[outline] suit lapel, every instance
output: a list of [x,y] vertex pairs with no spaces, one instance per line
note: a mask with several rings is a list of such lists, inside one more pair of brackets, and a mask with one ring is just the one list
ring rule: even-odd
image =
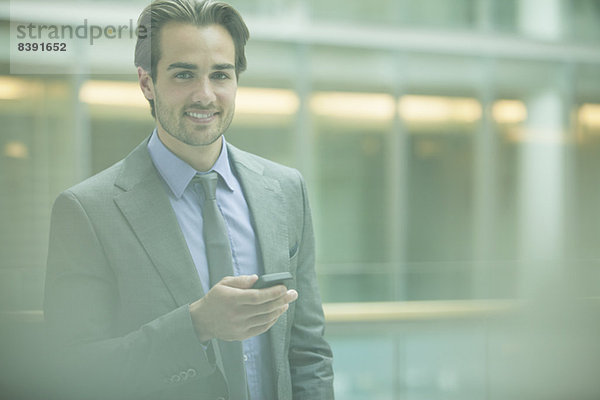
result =
[[239,178],[250,212],[253,224],[258,241],[265,274],[289,270],[289,250],[285,203],[279,182],[275,179],[263,175],[264,168],[249,157],[245,153],[228,144],[228,150],[233,163],[233,167]]
[[199,278],[188,248],[167,195],[166,188],[151,159],[147,150],[146,140],[125,159],[121,173],[115,184],[126,191],[115,197],[115,201],[130,225],[138,239],[151,259],[178,306],[193,302],[204,295]]
[[[275,179],[264,176],[264,168],[245,153],[228,144],[229,155],[233,162],[233,167],[241,183],[245,198],[248,204],[259,246],[265,274],[289,270],[289,250],[287,220],[287,210],[279,182]],[[271,345],[274,365],[277,374],[276,379],[284,368],[283,363],[287,361],[287,357],[284,353],[287,321],[287,313],[284,313],[270,330]]]

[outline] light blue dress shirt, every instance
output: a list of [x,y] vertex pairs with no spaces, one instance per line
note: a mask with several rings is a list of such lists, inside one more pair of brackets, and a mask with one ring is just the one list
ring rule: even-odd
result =
[[[155,129],[148,143],[148,149],[152,160],[167,186],[168,196],[196,267],[205,293],[210,289],[209,273],[202,230],[203,225],[201,207],[205,198],[202,188],[199,184],[190,184],[194,175],[203,173],[197,171],[170,151],[159,138]],[[210,171],[218,172],[219,178],[216,193],[217,203],[226,223],[232,251],[234,275],[262,274],[263,270],[257,241],[251,221],[250,213],[241,186],[230,165],[224,137],[220,155]],[[275,398],[275,391],[271,350],[267,332],[243,341],[244,359],[251,399],[255,400]]]

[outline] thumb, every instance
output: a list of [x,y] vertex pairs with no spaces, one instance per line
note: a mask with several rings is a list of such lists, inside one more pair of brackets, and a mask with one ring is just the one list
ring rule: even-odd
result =
[[247,289],[251,288],[258,279],[258,276],[255,274],[251,275],[229,276],[223,278],[219,283],[223,285],[235,288],[243,289]]

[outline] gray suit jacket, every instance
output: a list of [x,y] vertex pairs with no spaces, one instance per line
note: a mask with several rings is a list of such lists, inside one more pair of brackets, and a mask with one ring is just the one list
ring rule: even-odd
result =
[[[61,194],[53,207],[45,293],[45,317],[48,330],[61,355],[54,354],[57,370],[67,371],[69,394],[79,398],[120,398],[203,399],[228,397],[217,343],[200,344],[196,336],[187,305],[204,295],[194,264],[166,193],[167,188],[149,156],[146,140],[123,160]],[[232,165],[242,185],[257,236],[265,272],[290,271],[295,279],[288,287],[298,290],[299,298],[269,331],[273,353],[278,397],[282,399],[333,399],[331,352],[323,337],[324,321],[314,268],[314,239],[305,186],[299,172],[228,146]],[[58,387],[66,387],[60,380]]]

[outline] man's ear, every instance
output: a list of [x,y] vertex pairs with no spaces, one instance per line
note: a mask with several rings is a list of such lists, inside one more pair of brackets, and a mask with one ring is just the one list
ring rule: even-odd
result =
[[149,73],[141,67],[138,67],[138,79],[140,87],[144,95],[147,100],[154,100],[155,96],[154,95],[154,85],[151,77]]

